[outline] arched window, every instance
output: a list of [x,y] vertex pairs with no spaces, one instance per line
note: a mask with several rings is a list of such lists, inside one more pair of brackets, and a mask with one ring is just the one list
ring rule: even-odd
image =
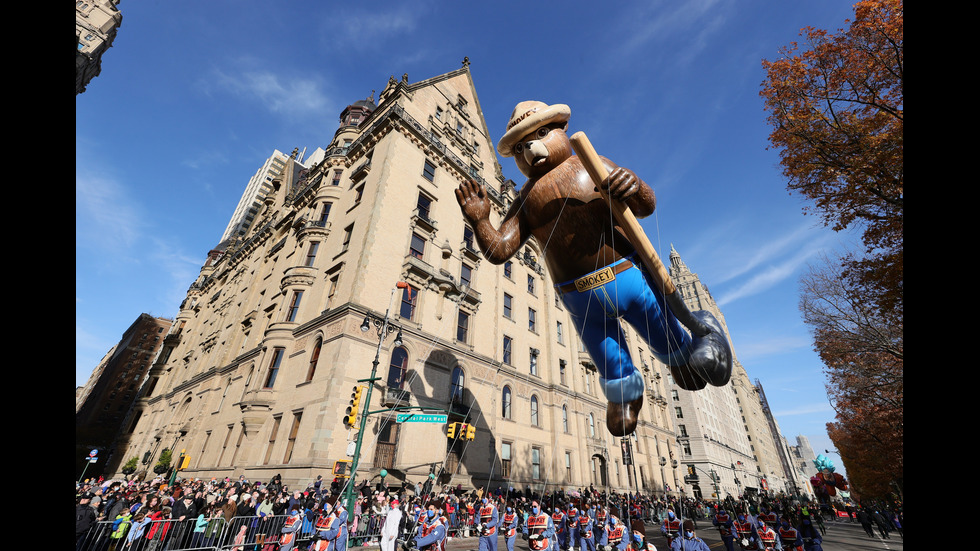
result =
[[501,414],[503,418],[507,419],[511,419],[512,392],[509,386],[504,386],[502,393],[502,409]]
[[392,351],[391,359],[387,381],[387,387],[394,389],[401,389],[404,382],[405,376],[407,370],[408,356],[407,351],[402,347],[397,347]]
[[451,383],[451,391],[450,402],[453,404],[463,404],[463,394],[465,378],[463,370],[458,365],[453,369]]
[[311,381],[313,378],[316,370],[321,349],[322,345],[322,338],[318,338],[315,344],[312,354],[311,354],[308,372],[306,379],[306,381]]
[[530,416],[531,424],[534,426],[539,426],[538,407],[538,400],[536,396],[532,395],[530,403],[531,414]]
[[588,418],[588,423],[589,433],[590,437],[595,437],[594,417],[592,413],[589,413]]
[[567,406],[563,405],[562,408],[562,423],[564,433],[569,433],[568,414]]

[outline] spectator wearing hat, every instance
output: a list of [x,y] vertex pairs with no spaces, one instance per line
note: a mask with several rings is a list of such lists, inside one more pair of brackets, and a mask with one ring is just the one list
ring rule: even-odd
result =
[[651,542],[647,541],[646,536],[645,525],[641,518],[636,517],[631,521],[632,537],[632,547],[641,551],[657,551],[655,545]]
[[683,530],[681,536],[675,539],[671,544],[670,550],[674,551],[710,551],[709,546],[700,538],[696,536],[694,522],[690,519],[685,519],[683,523]]
[[76,547],[80,548],[81,544],[88,532],[95,523],[97,518],[96,510],[91,504],[92,494],[88,493],[84,493],[79,499],[76,509]]

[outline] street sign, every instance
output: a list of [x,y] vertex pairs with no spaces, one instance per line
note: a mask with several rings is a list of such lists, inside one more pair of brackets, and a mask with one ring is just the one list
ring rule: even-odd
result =
[[396,414],[396,423],[413,422],[436,423],[446,423],[448,419],[448,414]]

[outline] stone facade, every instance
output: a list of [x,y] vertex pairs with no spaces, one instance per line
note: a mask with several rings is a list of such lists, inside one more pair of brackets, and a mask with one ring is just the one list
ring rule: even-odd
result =
[[76,95],[84,92],[91,79],[100,74],[102,57],[111,46],[122,21],[122,16],[117,7],[119,0],[76,0]]

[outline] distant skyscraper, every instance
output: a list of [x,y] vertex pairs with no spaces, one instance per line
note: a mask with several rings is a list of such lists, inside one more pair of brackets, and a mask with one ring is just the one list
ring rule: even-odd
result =
[[262,199],[272,188],[273,180],[282,176],[288,156],[276,149],[250,180],[238,204],[220,241],[224,242],[230,238],[244,235],[250,225],[260,211],[262,204]]

